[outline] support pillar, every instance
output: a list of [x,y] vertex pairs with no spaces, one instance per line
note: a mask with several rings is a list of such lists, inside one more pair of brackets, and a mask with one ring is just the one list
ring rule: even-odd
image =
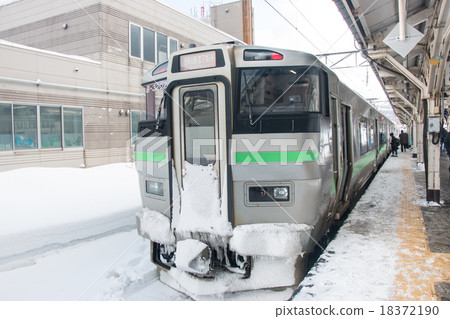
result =
[[424,147],[423,140],[423,133],[424,123],[423,116],[419,115],[415,116],[417,117],[414,135],[414,141],[415,145],[414,149],[416,153],[417,161],[419,163],[424,163],[424,155],[423,151]]
[[[427,190],[427,201],[432,201],[438,203],[440,202],[440,153],[439,132],[434,132],[433,131],[433,127],[430,127],[430,123],[437,118],[439,123],[439,118],[440,112],[438,100],[434,98],[429,98],[427,102],[428,115],[426,131],[427,141],[426,145],[427,153],[425,154],[426,158]],[[438,126],[438,131],[439,131],[439,124]]]

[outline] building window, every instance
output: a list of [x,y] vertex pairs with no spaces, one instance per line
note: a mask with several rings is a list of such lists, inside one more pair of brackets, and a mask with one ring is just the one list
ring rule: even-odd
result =
[[12,139],[13,135],[12,134],[12,121],[11,104],[0,104],[0,150],[12,150],[13,146]]
[[168,60],[168,56],[167,51],[168,53],[167,43],[168,39],[165,35],[158,33],[157,36],[157,50],[158,64],[165,62]]
[[138,123],[140,120],[140,111],[133,111],[132,109],[130,118],[131,122],[131,139],[133,144],[135,143],[138,132]]
[[170,39],[170,54],[177,51],[178,49],[178,41],[174,39]]
[[59,107],[40,106],[40,128],[41,144],[41,148],[61,148],[62,146],[61,118],[61,108]]
[[13,105],[14,123],[14,139],[15,149],[37,149],[37,115],[36,106],[18,105]]
[[144,48],[143,57],[146,62],[147,61],[155,63],[155,32],[144,28],[143,31],[143,50]]
[[82,117],[82,108],[67,108],[63,108],[64,128],[64,147],[83,147],[83,140]]
[[130,25],[130,55],[136,57],[141,58],[141,28],[138,26],[131,24]]
[[64,147],[83,147],[83,141],[82,108],[76,107],[64,108],[56,106],[43,106],[31,105],[9,104],[0,104],[0,151],[5,150],[47,149],[56,148],[62,148],[62,143],[64,140]]
[[129,48],[130,56],[139,58],[149,62],[160,64],[167,61],[170,54],[178,50],[178,41],[175,39],[169,38],[165,35],[143,27],[130,23],[129,26]]

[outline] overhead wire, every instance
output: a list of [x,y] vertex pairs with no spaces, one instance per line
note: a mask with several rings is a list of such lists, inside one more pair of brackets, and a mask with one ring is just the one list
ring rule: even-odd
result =
[[[279,10],[267,0],[263,0],[278,14],[290,25],[304,38],[315,48],[319,51],[320,54],[324,54],[322,50],[319,48],[305,35]],[[317,29],[303,14],[297,6],[293,4],[294,3],[290,0],[289,1],[291,4],[305,19],[313,28],[316,33],[323,38],[329,47],[325,52],[325,53],[329,51],[342,37],[345,33],[337,40],[332,44],[329,43]],[[356,86],[359,86],[354,80],[343,71],[340,73],[345,77],[352,83]],[[333,66],[345,59],[345,58],[335,63],[330,60]],[[378,0],[373,2],[367,10],[369,10]],[[367,83],[365,87],[368,87]],[[370,92],[372,90],[369,88]],[[365,81],[360,81],[363,82]]]
[[278,10],[267,0],[263,0],[276,12],[290,25],[306,40],[315,48],[320,52],[323,51],[319,48],[311,41],[288,19]]

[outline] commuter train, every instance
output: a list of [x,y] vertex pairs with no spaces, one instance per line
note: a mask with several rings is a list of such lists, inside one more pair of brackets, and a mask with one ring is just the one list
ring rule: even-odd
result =
[[143,208],[137,215],[137,227],[140,235],[150,240],[151,261],[157,265],[160,280],[195,298],[261,289],[293,291],[304,276],[305,260],[335,220],[341,218],[351,202],[389,154],[388,135],[394,128],[392,123],[339,80],[336,75],[313,55],[295,51],[229,43],[176,51],[168,61],[145,74],[142,83],[146,90],[146,120],[139,122],[135,153]]

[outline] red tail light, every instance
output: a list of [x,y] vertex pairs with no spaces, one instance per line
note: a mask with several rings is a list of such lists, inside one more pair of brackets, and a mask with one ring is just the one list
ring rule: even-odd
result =
[[283,57],[281,54],[277,53],[272,53],[271,61],[272,60],[282,60],[283,58]]
[[255,61],[276,60],[281,60],[283,59],[283,55],[277,52],[266,50],[262,50],[250,49],[244,51],[244,61]]

